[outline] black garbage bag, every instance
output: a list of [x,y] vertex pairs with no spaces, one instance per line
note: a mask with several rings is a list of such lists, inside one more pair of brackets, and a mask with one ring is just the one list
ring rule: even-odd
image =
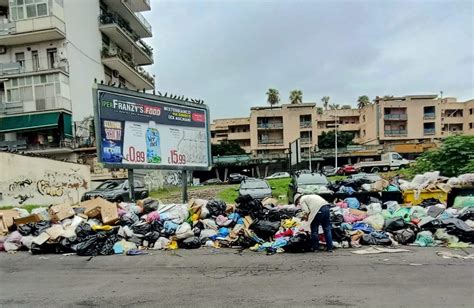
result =
[[250,225],[250,229],[254,231],[257,236],[261,238],[266,240],[270,238],[275,235],[275,234],[279,229],[280,225],[280,221],[274,222],[273,222],[265,220],[256,220]]
[[199,237],[201,233],[201,230],[203,230],[197,227],[195,227],[192,229],[194,236]]
[[215,217],[220,215],[224,215],[227,207],[225,202],[221,200],[217,200],[213,199],[211,201],[210,199],[206,205],[206,209],[207,208],[210,214],[210,215]]
[[31,248],[30,250],[33,255],[46,254],[55,254],[62,253],[65,251],[60,248],[58,243],[44,243],[40,245],[36,244],[37,243],[32,243]]
[[474,228],[470,227],[468,224],[461,220],[457,218],[447,218],[449,219],[445,219],[441,220],[441,221],[443,228],[446,228],[447,233],[452,235],[456,235],[461,241],[466,242],[474,243]]
[[37,236],[47,229],[51,227],[51,223],[49,221],[45,221],[43,220],[35,223],[33,223],[32,234],[33,236]]
[[133,212],[129,212],[121,216],[118,222],[118,224],[122,226],[126,226],[126,225],[130,226],[138,222],[139,221],[139,217],[134,213]]
[[281,219],[290,219],[296,216],[297,213],[301,211],[300,209],[292,208],[284,208],[279,210]]
[[24,224],[17,227],[17,231],[23,236],[27,236],[32,234],[33,233],[34,225],[33,223],[27,223],[29,224]]
[[80,223],[76,228],[75,232],[78,239],[83,239],[90,235],[95,234],[95,232],[93,232],[91,227],[89,224],[85,223]]
[[332,224],[331,232],[333,241],[341,243],[340,242],[346,241],[350,242],[350,236],[346,233],[347,232],[340,227],[341,226],[337,226],[334,224]]
[[310,238],[309,234],[301,233],[289,239],[287,245],[282,248],[286,251],[284,252],[295,253],[299,253],[304,252],[311,251],[312,247]]
[[100,246],[99,253],[101,255],[110,255],[114,254],[114,252],[113,247],[115,243],[119,241],[118,235],[116,234],[109,234],[106,238],[102,245]]
[[141,246],[143,241],[143,237],[139,237],[134,235],[133,236],[127,239],[127,241],[135,243],[137,246]]
[[156,231],[151,231],[144,235],[143,241],[147,241],[148,243],[149,244],[145,246],[151,247],[149,246],[152,245],[157,241],[160,236],[160,233]]
[[393,218],[385,220],[384,227],[384,231],[391,232],[403,229],[405,226],[405,222],[403,218],[399,217],[394,217],[396,218]]
[[437,231],[436,230],[443,227],[443,226],[442,222],[438,219],[426,220],[426,222],[424,221],[426,217],[423,217],[418,225],[421,230],[425,230],[430,231],[433,233]]
[[419,205],[419,206],[426,207],[433,205],[440,204],[444,203],[439,200],[435,198],[430,198],[428,199],[424,199]]
[[132,225],[132,227],[131,228],[134,234],[144,235],[151,231],[151,225],[145,222],[139,222],[139,223]]
[[440,214],[444,212],[444,209],[436,206],[429,206],[428,208],[427,215],[432,217],[435,218],[439,216]]
[[365,245],[390,245],[393,243],[392,242],[388,237],[386,238],[378,238],[371,234],[365,234],[361,237],[360,242],[360,244]]
[[179,244],[180,248],[189,249],[194,249],[199,248],[201,247],[201,243],[199,237],[191,237],[186,239]]
[[161,221],[153,221],[149,223],[150,227],[150,232],[153,231],[159,232],[161,233],[163,229],[163,222]]
[[262,203],[258,200],[252,198],[251,196],[247,195],[242,195],[235,199],[236,205],[236,212],[243,217],[248,216],[249,216],[253,219],[261,219],[264,217],[264,213]]
[[248,237],[244,235],[240,235],[239,237],[234,243],[235,246],[239,246],[243,248],[248,248],[254,246],[257,242],[252,238]]
[[95,234],[88,236],[81,241],[75,245],[73,247],[78,255],[83,256],[87,256],[108,255],[113,254],[113,245],[118,241],[117,230],[112,230],[110,231],[100,231]]
[[403,229],[395,231],[392,232],[394,240],[400,244],[404,245],[415,242],[416,236],[416,232],[411,229]]
[[277,221],[281,221],[281,213],[277,210],[272,209],[272,210],[267,211],[265,217],[266,220],[274,222]]
[[144,200],[143,209],[143,214],[147,214],[149,213],[157,210],[159,206],[159,202],[150,198],[148,198]]
[[342,224],[344,222],[344,218],[342,214],[337,214],[333,212],[331,212],[330,216],[330,220],[332,224],[338,225]]

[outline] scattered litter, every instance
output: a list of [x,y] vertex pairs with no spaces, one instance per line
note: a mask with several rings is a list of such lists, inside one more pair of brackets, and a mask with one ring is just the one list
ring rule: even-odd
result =
[[457,254],[451,252],[445,251],[437,251],[436,253],[437,255],[442,257],[445,259],[450,259],[454,258],[459,259],[474,259],[474,254],[463,255]]
[[352,251],[353,254],[357,254],[362,255],[371,254],[390,253],[410,252],[411,251],[406,249],[388,248],[375,247],[371,247],[369,248],[360,250]]

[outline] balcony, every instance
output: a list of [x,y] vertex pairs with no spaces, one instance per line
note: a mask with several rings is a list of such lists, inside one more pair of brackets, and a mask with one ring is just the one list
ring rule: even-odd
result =
[[384,119],[390,121],[406,121],[407,119],[407,114],[384,114]]
[[434,113],[424,113],[423,118],[425,120],[434,120],[436,118],[436,114]]
[[267,139],[263,140],[258,140],[258,145],[273,146],[280,146],[284,144],[284,143],[283,139]]
[[304,137],[300,138],[301,145],[302,144],[311,144],[312,142],[312,138],[310,137]]
[[63,21],[56,16],[52,15],[53,16],[47,16],[14,21],[7,23],[0,24],[0,45],[6,46],[28,44],[46,41],[65,39],[65,25]]
[[33,101],[24,101],[4,102],[0,103],[0,113],[11,115],[9,114],[25,113],[25,103],[29,105],[32,103],[35,108],[34,112],[35,111],[42,111],[63,109],[68,111],[72,111],[72,106],[70,100],[62,96],[57,96],[49,97],[44,99]]
[[126,0],[126,1],[131,9],[136,12],[148,11],[151,10],[150,1],[151,0]]
[[250,132],[237,132],[233,133],[228,133],[228,140],[249,140],[250,142]]
[[138,12],[137,5],[141,0],[104,0],[104,3],[111,9],[118,14],[125,20],[127,21],[129,25],[139,37],[152,37],[152,30],[151,26],[141,13]]
[[283,123],[281,122],[277,122],[275,123],[257,123],[257,128],[260,129],[283,129]]
[[435,135],[435,128],[425,128],[424,131],[424,135]]
[[407,136],[407,130],[384,130],[384,135],[390,137],[398,137]]
[[312,128],[312,122],[310,121],[301,121],[300,124],[300,128],[303,129],[308,128]]
[[63,73],[68,75],[69,68],[65,62],[55,62],[51,64],[48,64],[47,59],[40,58],[33,65],[33,60],[28,60],[24,61],[20,64],[19,62],[14,62],[0,63],[0,76],[16,77],[30,75],[36,75],[48,73]]
[[126,53],[119,49],[114,50],[110,50],[105,47],[102,51],[102,63],[110,68],[110,69],[118,71],[121,76],[131,83],[138,89],[143,89],[150,90],[154,89],[154,78],[147,73],[144,69],[135,65],[132,60],[130,55]]
[[123,20],[119,15],[108,13],[100,15],[100,24],[99,28],[101,32],[105,34],[119,47],[126,52],[133,55],[134,61],[137,65],[148,65],[153,63],[153,53],[152,48],[142,41],[137,34],[135,34],[126,21]]

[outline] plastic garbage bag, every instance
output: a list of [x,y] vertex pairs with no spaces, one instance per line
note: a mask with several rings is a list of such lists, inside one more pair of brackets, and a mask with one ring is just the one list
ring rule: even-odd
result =
[[237,204],[236,207],[236,212],[243,217],[247,216],[251,216],[252,219],[259,219],[263,218],[264,215],[262,203],[258,200],[253,199],[251,196],[247,195],[242,195],[244,196],[240,196],[235,200]]
[[178,224],[174,223],[170,221],[165,221],[164,224],[164,230],[163,230],[165,234],[170,235],[176,234],[175,233],[178,227]]
[[385,237],[380,235],[379,234],[374,232],[375,233],[365,234],[360,238],[360,244],[367,245],[390,245],[393,243],[392,242],[388,236]]
[[403,229],[404,228],[406,224],[403,218],[399,217],[395,217],[387,220],[385,220],[384,227],[383,229],[388,232],[391,232]]
[[267,239],[275,235],[275,234],[278,230],[280,226],[280,222],[273,222],[262,220],[255,220],[250,227],[250,229],[254,231],[258,237],[259,237],[263,239]]
[[470,195],[466,196],[456,196],[454,200],[453,208],[460,209],[467,207],[474,207],[474,195]]
[[348,206],[349,208],[354,209],[359,209],[360,207],[360,203],[357,198],[350,197],[343,200],[348,204]]
[[164,237],[161,237],[154,243],[153,248],[154,249],[162,250],[160,249],[166,249],[170,243],[170,240]]
[[27,223],[29,224],[24,224],[17,227],[17,231],[23,236],[27,236],[32,234],[33,232],[34,224],[32,223]]
[[30,235],[26,236],[22,236],[21,241],[22,246],[26,247],[29,251],[30,250],[34,239],[34,237]]
[[131,229],[135,235],[144,235],[151,231],[151,225],[145,222],[140,222],[131,226]]
[[217,232],[215,230],[211,229],[203,229],[200,234],[200,238],[204,240],[211,239],[217,237]]
[[423,247],[436,246],[435,242],[433,238],[433,234],[429,231],[422,231],[418,233],[416,239],[414,243],[415,244],[421,247]]
[[223,215],[219,215],[218,217],[217,215],[216,221],[217,225],[221,227],[227,227],[233,223],[233,220],[228,219],[228,218]]
[[426,216],[427,216],[427,209],[424,208],[420,206],[414,206],[410,208],[409,215],[411,219],[411,220],[416,219],[420,219]]
[[127,212],[126,214],[120,217],[118,224],[123,225],[121,226],[132,225],[140,220],[139,219],[139,218],[135,213],[131,212]]
[[189,223],[185,222],[178,227],[176,231],[175,236],[178,239],[184,239],[195,236],[194,235],[194,231],[193,233],[191,226],[190,227]]
[[127,240],[123,240],[116,242],[113,246],[113,250],[115,254],[121,254],[125,253],[130,250],[134,250],[137,249],[137,245],[135,243],[126,241]]
[[343,213],[344,222],[352,223],[355,222],[360,221],[366,218],[367,217],[367,213],[366,212],[354,209],[345,209],[344,208]]
[[148,247],[153,247],[154,243],[157,241],[160,236],[160,233],[156,231],[151,231],[146,234],[145,235],[143,239],[143,246]]
[[434,238],[438,240],[440,240],[446,245],[455,243],[459,242],[459,238],[457,236],[453,235],[449,235],[444,228],[440,228],[442,229],[437,229],[435,233],[434,234]]
[[32,209],[31,214],[38,214],[40,216],[41,220],[48,221],[52,220],[51,219],[50,214],[49,216],[48,209],[45,207],[39,207],[41,208],[36,208]]
[[13,232],[9,234],[6,238],[4,242],[4,248],[6,252],[16,251],[20,249],[22,245],[22,235],[17,231],[13,231]]
[[186,249],[196,249],[201,247],[201,242],[199,238],[197,237],[190,237],[181,242],[180,247]]
[[20,218],[25,217],[30,215],[30,213],[25,209],[16,207],[16,208],[13,209],[17,212],[18,212],[18,213],[20,217]]
[[375,214],[370,216],[369,216],[362,221],[363,222],[367,224],[376,230],[382,230],[384,226],[384,219],[382,215],[383,214]]
[[160,215],[158,211],[153,211],[149,213],[148,212],[146,219],[147,222],[150,223],[153,221],[159,221],[160,219]]
[[433,217],[433,218],[437,218],[438,216],[444,212],[444,209],[436,206],[434,205],[427,207],[427,215]]
[[369,203],[371,204],[367,205],[367,215],[370,216],[378,214],[381,214],[382,210],[382,205],[379,203]]
[[287,243],[287,244],[284,248],[285,251],[291,253],[299,253],[304,252],[311,251],[312,247],[309,235],[305,233],[301,233],[291,238],[290,238]]
[[352,224],[352,230],[360,230],[364,232],[365,233],[371,233],[375,231],[372,227],[365,223],[359,222]]
[[400,206],[397,201],[387,201],[386,203],[385,201],[385,205],[387,209],[387,211],[391,214],[392,214],[401,207]]
[[414,231],[410,229],[400,229],[402,230],[392,231],[393,236],[395,241],[399,243],[399,244],[406,245],[415,241],[416,237],[416,235]]
[[146,198],[148,199],[143,200],[143,214],[147,214],[157,210],[159,206],[159,202],[158,200],[154,200],[150,198]]
[[227,206],[225,202],[221,200],[217,200],[213,199],[207,202],[206,207],[208,209],[211,216],[215,216],[224,215],[226,210]]
[[456,235],[461,241],[466,242],[474,243],[474,229],[463,221],[457,218],[450,218],[448,219],[444,219],[440,220],[442,227],[446,229],[449,234]]
[[410,208],[403,208],[401,207],[394,211],[392,215],[393,218],[398,217],[399,217],[403,218],[406,222],[410,222],[411,221],[410,214]]
[[226,227],[223,227],[219,228],[219,229],[217,233],[217,237],[220,238],[226,238],[230,233],[228,228]]
[[466,207],[468,208],[464,208],[458,212],[458,218],[464,221],[470,220],[474,220],[474,207]]

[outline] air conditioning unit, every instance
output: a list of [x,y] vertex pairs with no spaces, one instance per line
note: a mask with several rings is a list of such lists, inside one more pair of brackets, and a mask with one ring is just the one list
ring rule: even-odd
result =
[[66,50],[65,48],[59,48],[58,51],[57,56],[59,61],[65,60],[67,59]]
[[120,76],[119,71],[117,70],[113,70],[112,72],[112,76],[116,78],[119,78]]

